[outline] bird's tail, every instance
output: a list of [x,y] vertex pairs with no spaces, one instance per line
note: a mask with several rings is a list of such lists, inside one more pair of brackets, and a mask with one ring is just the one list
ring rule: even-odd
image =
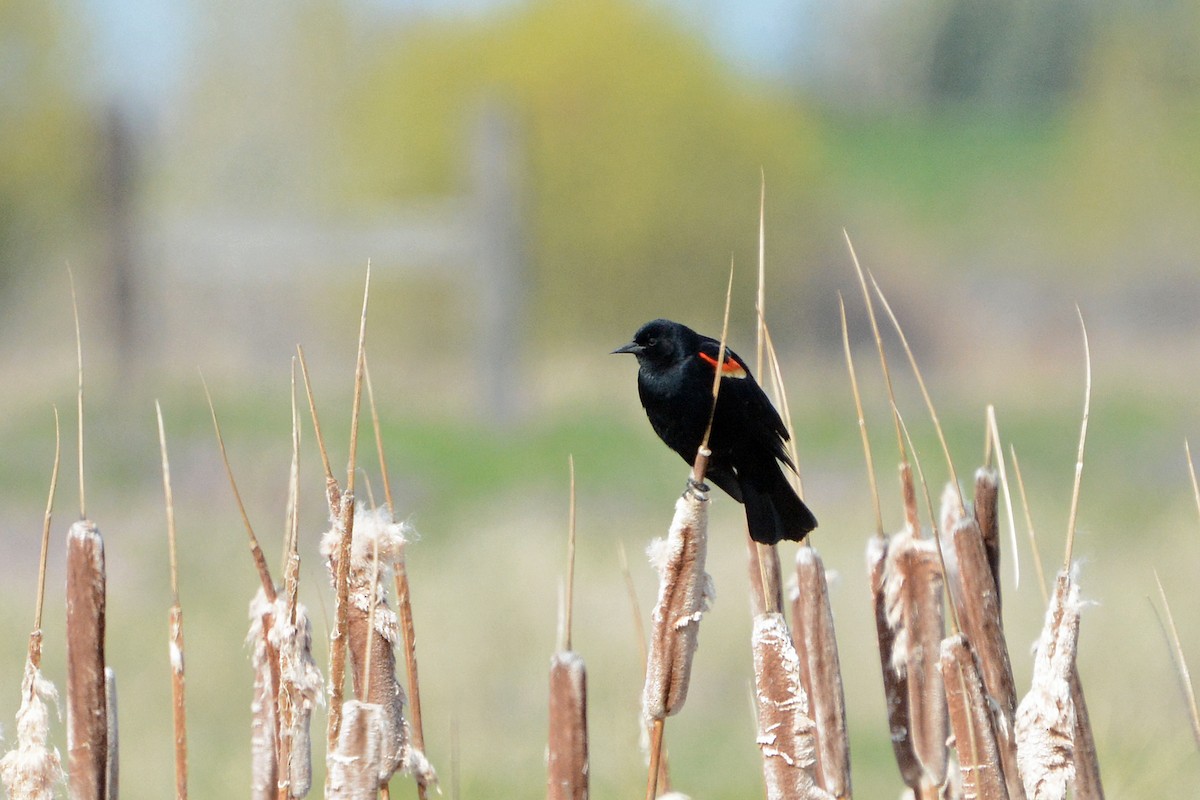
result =
[[766,486],[757,481],[744,480],[740,482],[750,536],[754,541],[766,544],[776,544],[782,540],[801,541],[811,531],[817,527],[817,520],[811,511],[795,492],[781,471],[776,470]]

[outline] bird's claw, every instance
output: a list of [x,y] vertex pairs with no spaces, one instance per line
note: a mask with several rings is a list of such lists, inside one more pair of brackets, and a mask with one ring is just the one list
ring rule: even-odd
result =
[[702,502],[707,501],[710,488],[708,485],[700,481],[696,481],[693,477],[689,476],[687,480],[687,486],[682,495],[685,499],[692,495],[698,500]]

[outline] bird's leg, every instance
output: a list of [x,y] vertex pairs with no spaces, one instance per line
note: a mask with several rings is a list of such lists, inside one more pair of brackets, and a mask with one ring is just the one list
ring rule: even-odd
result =
[[710,488],[708,485],[700,481],[696,481],[690,474],[687,480],[687,486],[682,496],[686,498],[692,495],[701,502],[707,501]]

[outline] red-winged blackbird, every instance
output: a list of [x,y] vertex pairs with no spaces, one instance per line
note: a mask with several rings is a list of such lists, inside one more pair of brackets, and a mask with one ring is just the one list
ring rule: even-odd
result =
[[789,438],[785,425],[741,358],[727,348],[721,366],[722,380],[714,413],[711,392],[721,344],[681,324],[660,318],[641,326],[631,342],[612,352],[635,354],[639,365],[638,380],[639,396],[657,436],[688,463],[693,464],[712,413],[709,447],[712,453],[706,475],[735,500],[744,504],[751,538],[758,542],[772,545],[783,539],[799,541],[818,525],[815,517],[795,492],[782,470],[781,463],[795,469],[782,444]]

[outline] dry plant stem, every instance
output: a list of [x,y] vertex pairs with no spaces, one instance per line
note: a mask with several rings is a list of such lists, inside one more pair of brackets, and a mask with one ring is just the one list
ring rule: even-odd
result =
[[747,535],[747,543],[749,574],[751,590],[751,610],[753,616],[769,613],[781,613],[783,606],[783,598],[781,565],[777,547],[773,545],[766,545],[755,542]]
[[1006,800],[1009,796],[996,744],[988,700],[980,676],[974,654],[963,634],[956,634],[944,640],[941,646],[941,665],[949,712],[963,782],[963,797],[981,800]]
[[[55,429],[55,453],[43,525],[39,562],[38,581],[33,630],[40,640],[40,633],[44,601],[45,579],[53,508],[55,497],[61,457],[61,434],[58,410],[54,407]],[[31,636],[29,654],[35,668],[40,667],[40,644],[36,649],[36,659],[35,661],[34,637]]]
[[816,726],[809,714],[809,703],[800,679],[800,660],[781,614],[765,614],[755,619],[752,643],[754,656],[756,705],[758,720],[758,744],[762,755],[766,797],[770,800],[824,800],[833,797],[817,784],[815,775],[817,756]]
[[547,800],[585,800],[589,795],[589,756],[588,752],[586,670],[582,657],[572,651],[560,651],[552,657],[550,673],[549,740],[547,751],[548,775]]
[[264,591],[268,599],[273,602],[276,595],[276,589],[271,577],[264,554],[251,525],[239,490],[235,481],[213,402],[208,387],[201,377],[223,462],[247,535],[249,548]]
[[1186,659],[1170,605],[1156,570],[1155,577],[1166,620],[1164,630],[1167,634],[1181,688],[1188,711],[1194,737],[1199,748],[1200,746],[1200,712],[1197,705],[1197,700]]
[[155,405],[162,462],[163,483],[167,522],[170,578],[173,603],[169,610],[169,659],[172,681],[172,696],[176,800],[187,800],[187,752],[183,621],[178,588],[178,568],[174,508],[169,465],[161,405],[156,401]]
[[169,647],[172,678],[176,799],[187,800],[187,747],[184,657],[183,624],[181,607],[177,603],[171,606],[169,614],[169,628],[170,634]]
[[1089,417],[1092,385],[1092,376],[1090,350],[1086,328],[1081,313],[1077,305],[1076,309],[1079,319],[1084,347],[1085,363],[1085,393],[1075,471],[1063,566],[1063,570],[1070,570],[1076,527]]
[[1016,695],[1009,655],[1003,633],[995,585],[978,527],[973,517],[959,517],[951,532],[959,574],[960,593],[951,595],[957,606],[958,621],[978,658],[980,674],[995,717],[995,731],[996,743],[1008,788],[1007,793],[1014,800],[1025,797],[1019,771],[1013,725],[1016,708]]
[[880,499],[876,480],[876,476],[861,396],[858,385],[849,339],[844,300],[839,292],[839,306],[842,334],[843,347],[855,405],[860,437],[863,447],[876,526],[875,530],[877,535],[882,537],[884,533]]
[[901,674],[892,668],[892,654],[894,650],[896,633],[888,622],[887,604],[884,591],[884,573],[890,542],[882,536],[874,536],[869,540],[867,548],[867,566],[875,618],[890,736],[896,761],[904,784],[918,793],[923,782],[924,770],[914,748],[909,723],[909,695],[907,674]]
[[907,356],[933,423],[946,460],[951,480],[957,494],[960,509],[965,508],[957,475],[953,462],[951,458],[948,445],[934,405],[916,361],[915,357],[901,326],[882,291],[872,275],[871,279],[872,285],[896,331]]
[[658,783],[661,766],[661,755],[663,751],[664,728],[665,722],[664,718],[655,718],[652,723],[650,749],[649,777],[646,795],[646,800],[654,800],[657,796]]
[[816,725],[816,774],[819,785],[835,798],[848,798],[851,794],[850,754],[846,723],[844,693],[840,670],[840,663],[824,565],[818,553],[811,547],[801,547],[796,554],[797,590],[792,603],[794,639],[799,661],[801,684],[809,700],[812,718]]
[[1019,464],[1014,447],[1010,446],[1010,455],[1012,459],[1014,471],[1022,503],[1030,547],[1038,582],[1038,587],[1045,605],[1049,605],[1049,598],[1045,573],[1042,560],[1038,549],[1035,531],[1032,520],[1031,513]]
[[88,520],[80,520],[72,525],[67,539],[67,630],[68,748],[71,797],[75,800],[97,800],[105,796],[108,752],[104,641],[106,592],[103,542],[97,527]]

